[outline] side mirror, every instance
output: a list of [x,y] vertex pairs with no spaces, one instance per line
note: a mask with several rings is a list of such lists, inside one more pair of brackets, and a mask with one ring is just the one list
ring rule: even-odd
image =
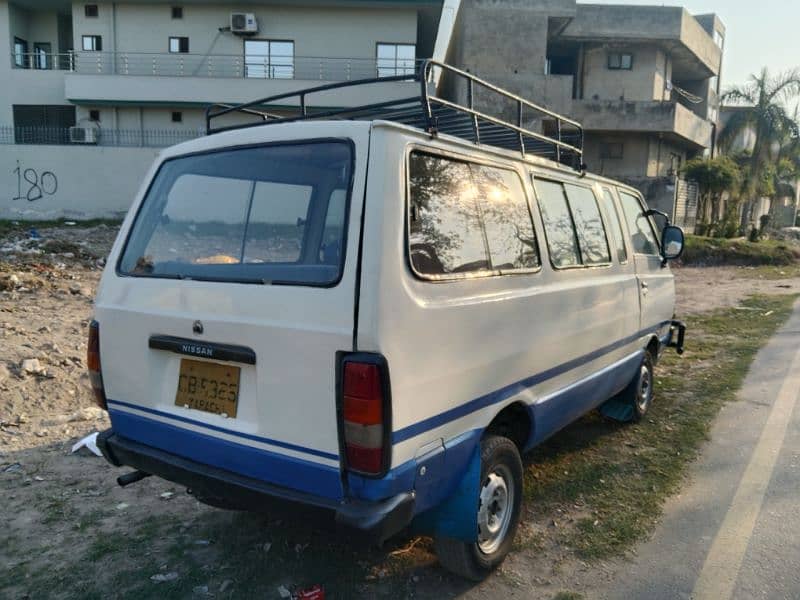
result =
[[663,228],[661,243],[662,243],[662,256],[665,262],[671,260],[678,259],[682,254],[684,249],[685,239],[683,230],[676,226],[668,225]]

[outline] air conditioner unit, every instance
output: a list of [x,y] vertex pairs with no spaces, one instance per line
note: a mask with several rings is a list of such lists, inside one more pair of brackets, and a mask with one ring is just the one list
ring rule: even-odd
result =
[[232,33],[245,34],[258,32],[258,24],[254,13],[230,13],[230,28]]
[[69,138],[71,143],[90,144],[97,144],[98,130],[94,127],[84,127],[74,126],[69,128]]

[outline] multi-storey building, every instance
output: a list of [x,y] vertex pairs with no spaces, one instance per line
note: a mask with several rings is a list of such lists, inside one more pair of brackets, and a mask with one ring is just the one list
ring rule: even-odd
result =
[[580,121],[585,129],[585,162],[590,170],[623,180],[640,188],[652,205],[691,225],[693,187],[678,176],[687,158],[712,151],[719,117],[719,90],[725,32],[722,22],[714,15],[693,16],[680,7],[575,4],[575,0],[543,0],[535,3],[518,0],[463,0],[450,60],[523,96],[545,104]]
[[[0,202],[0,216],[113,215],[125,210],[156,149],[203,133],[203,108],[211,103],[243,102],[318,85],[361,78],[413,73],[420,57],[444,56],[458,3],[451,0],[260,0],[254,3],[196,0],[126,0],[122,2],[71,2],[67,0],[0,0],[0,46],[10,50],[0,65],[0,180],[5,198]],[[367,103],[418,91],[416,84],[397,82],[357,90],[309,97],[309,107],[338,107]],[[270,104],[270,112],[279,113],[297,99]]]

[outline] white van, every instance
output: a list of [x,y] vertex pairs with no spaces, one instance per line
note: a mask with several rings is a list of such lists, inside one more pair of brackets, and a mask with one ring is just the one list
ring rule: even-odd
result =
[[[682,347],[685,327],[673,320],[674,284],[666,261],[681,254],[683,234],[674,226],[658,231],[637,190],[584,172],[580,167],[580,126],[446,65],[427,63],[418,75],[421,96],[375,106],[308,115],[303,91],[298,116],[263,115],[267,124],[214,131],[211,119],[236,112],[257,113],[275,97],[236,107],[212,108],[208,120],[212,135],[168,149],[158,158],[121,228],[99,287],[89,343],[89,365],[98,402],[109,410],[112,427],[97,438],[107,461],[136,469],[117,480],[124,486],[152,474],[185,485],[200,500],[220,507],[267,511],[277,499],[328,508],[340,524],[379,542],[409,526],[434,536],[442,564],[463,576],[479,580],[500,563],[510,549],[519,520],[523,481],[522,454],[596,407],[618,420],[640,419],[653,398],[653,367],[665,346]],[[545,135],[479,112],[470,100],[464,105],[434,95],[426,84],[432,68],[544,116],[558,133]]]

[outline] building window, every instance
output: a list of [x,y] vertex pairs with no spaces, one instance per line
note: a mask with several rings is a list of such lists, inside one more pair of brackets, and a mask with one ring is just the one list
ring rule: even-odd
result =
[[97,35],[83,35],[82,38],[82,49],[85,51],[102,51],[102,40],[101,36]]
[[624,151],[624,144],[620,142],[608,142],[606,143],[602,143],[600,147],[600,159],[622,159]]
[[93,109],[89,110],[89,121],[94,122],[99,122],[100,120],[100,111],[97,109]]
[[608,54],[608,69],[613,70],[632,70],[633,59],[633,55],[629,53],[623,53],[613,52]]
[[724,38],[721,32],[720,32],[715,29],[713,33],[713,39],[715,43],[720,49],[724,49]]
[[398,75],[409,75],[415,73],[415,62],[416,48],[414,44],[377,43],[377,73],[379,77]]
[[183,120],[182,116],[182,112],[178,111],[173,111],[171,114],[171,119],[173,123],[181,123]]
[[28,60],[28,44],[26,40],[15,37],[14,40],[14,64],[16,68],[28,68],[29,65]]
[[189,53],[189,37],[169,37],[169,53]]
[[35,69],[45,70],[52,69],[51,54],[52,56],[52,48],[50,43],[34,43],[34,48],[33,65]]
[[182,19],[183,17],[183,7],[181,6],[175,6],[171,7],[171,15],[172,19]]
[[98,5],[94,4],[85,4],[84,9],[85,17],[90,18],[97,18],[99,14]]
[[290,79],[294,78],[294,41],[263,40],[244,40],[245,62],[245,77],[252,78],[263,78]]

